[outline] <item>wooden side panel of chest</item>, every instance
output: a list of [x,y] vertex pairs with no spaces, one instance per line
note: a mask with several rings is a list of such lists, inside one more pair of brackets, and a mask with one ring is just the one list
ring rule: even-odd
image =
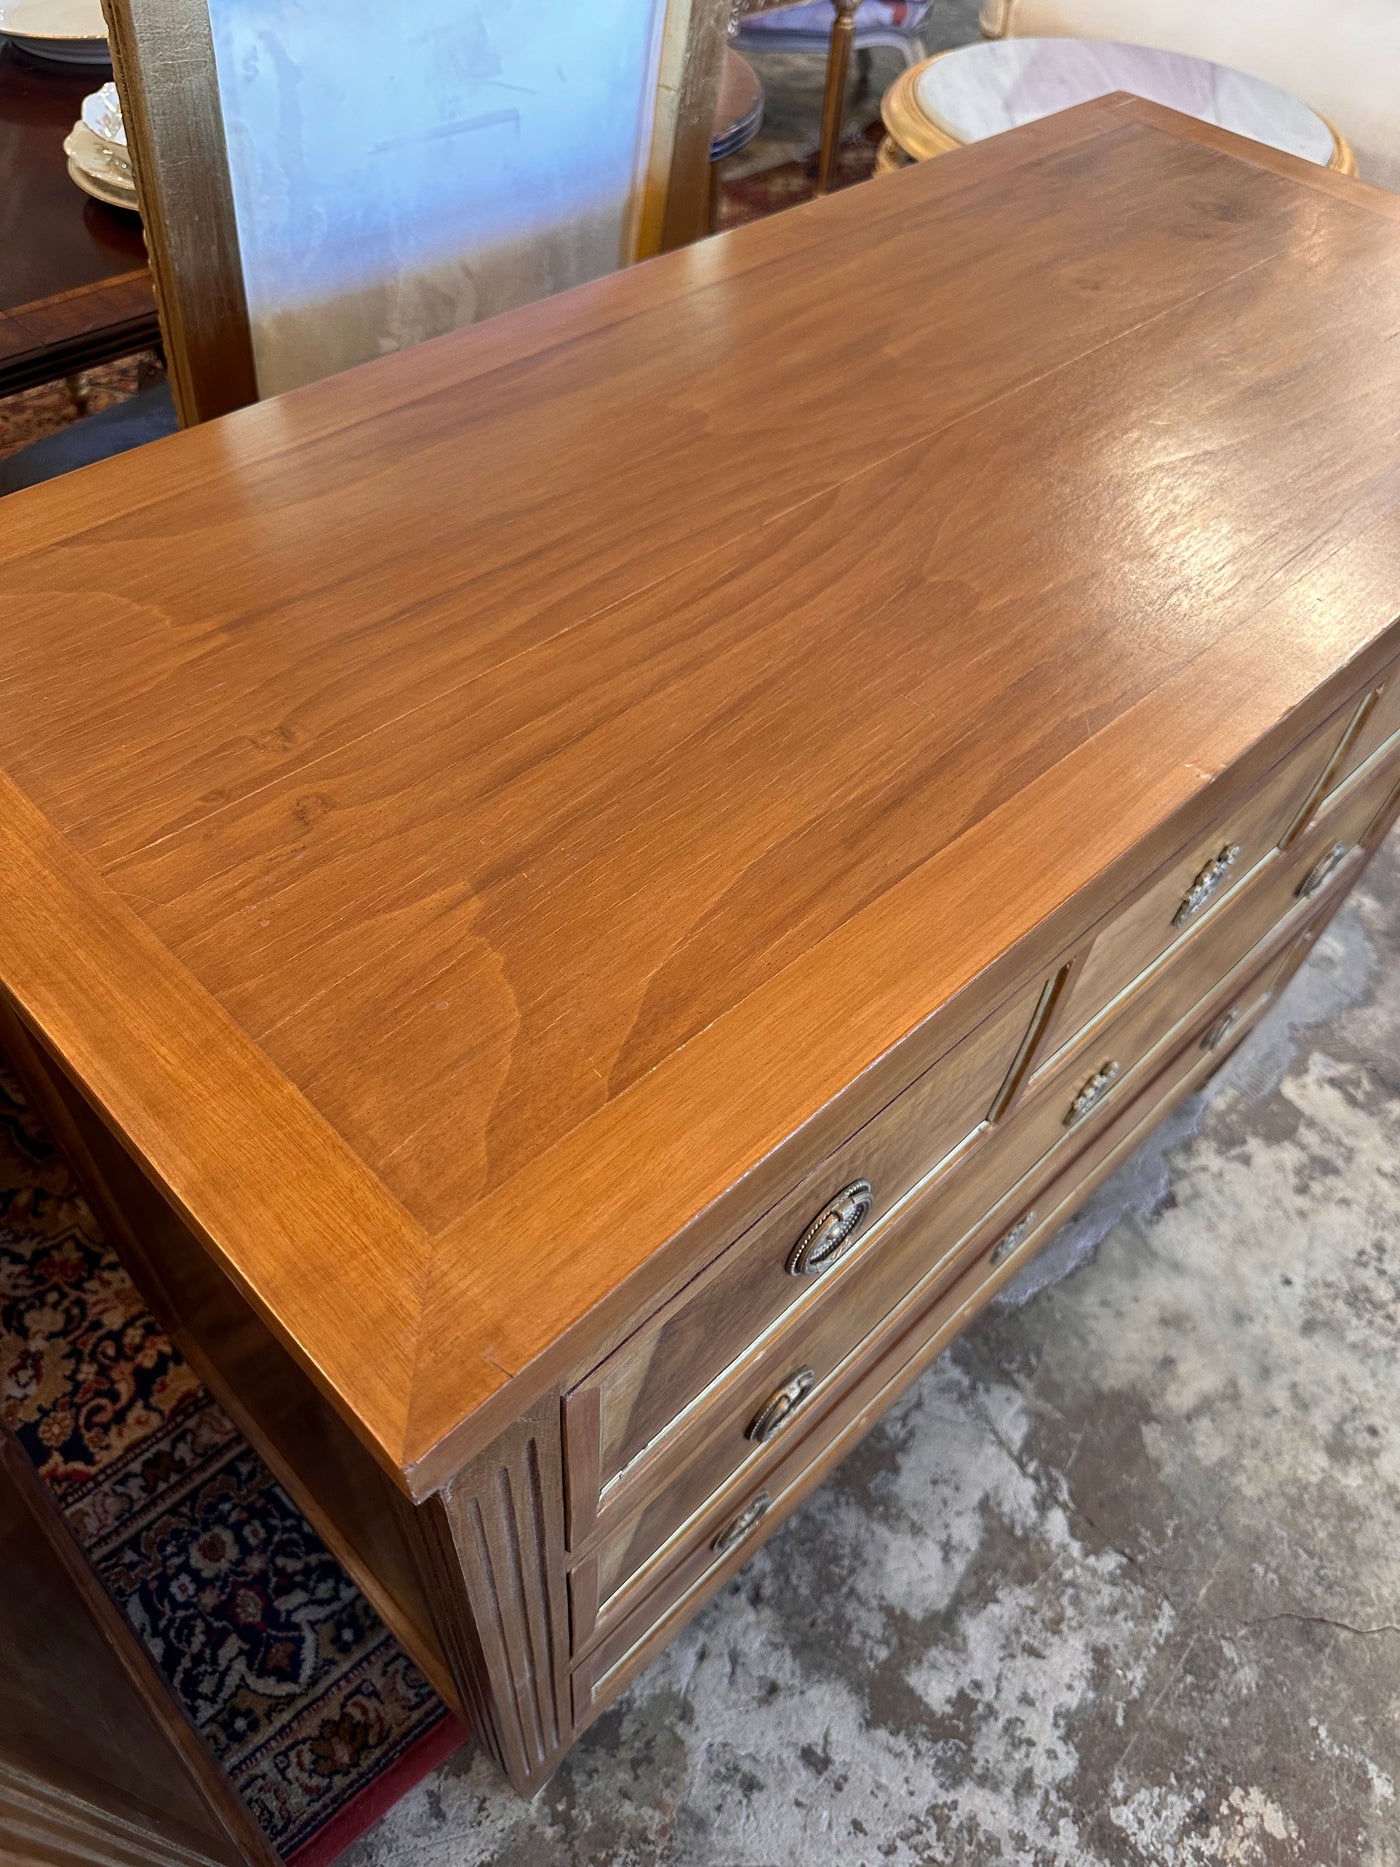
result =
[[411,1506],[240,1292],[219,1269],[100,1118],[39,1038],[0,997],[0,1050],[15,1069],[33,1105],[63,1153],[113,1247],[157,1320],[255,1448],[436,1689],[455,1708],[461,1701],[434,1625],[415,1544],[419,1533]]
[[276,1867],[277,1857],[166,1686],[145,1648],[93,1571],[48,1490],[9,1430],[0,1425],[0,1758],[0,1858],[18,1867]]

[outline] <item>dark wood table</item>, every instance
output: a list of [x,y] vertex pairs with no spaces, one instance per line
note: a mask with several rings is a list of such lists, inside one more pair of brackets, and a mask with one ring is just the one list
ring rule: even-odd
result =
[[87,197],[71,182],[62,145],[85,96],[103,82],[102,68],[43,65],[6,45],[0,49],[0,396],[156,344],[159,330],[143,235],[138,216]]

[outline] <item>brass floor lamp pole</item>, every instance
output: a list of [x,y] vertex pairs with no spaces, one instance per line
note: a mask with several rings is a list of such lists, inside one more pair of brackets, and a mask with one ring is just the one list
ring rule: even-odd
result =
[[855,28],[855,16],[860,0],[832,0],[835,15],[829,47],[822,116],[821,140],[816,193],[823,196],[830,191],[835,180],[845,99]]

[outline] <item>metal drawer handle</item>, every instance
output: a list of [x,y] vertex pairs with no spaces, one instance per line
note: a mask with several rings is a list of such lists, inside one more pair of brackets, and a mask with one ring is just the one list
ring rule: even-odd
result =
[[1121,1064],[1116,1061],[1108,1061],[1090,1077],[1073,1099],[1064,1119],[1064,1126],[1071,1127],[1093,1112],[1107,1094],[1121,1073]]
[[788,1425],[817,1383],[814,1368],[805,1367],[796,1371],[771,1394],[748,1425],[745,1436],[757,1444],[766,1444]]
[[873,1207],[873,1193],[869,1181],[861,1179],[853,1182],[833,1197],[806,1227],[792,1249],[787,1264],[788,1271],[795,1276],[818,1274],[828,1269],[844,1255],[854,1241],[854,1235]]
[[1008,1259],[1028,1237],[1036,1222],[1037,1214],[1029,1210],[1000,1240],[991,1251],[989,1263],[992,1268],[996,1268]]
[[1321,890],[1350,853],[1347,845],[1337,842],[1330,847],[1307,874],[1296,890],[1297,898],[1308,899]]
[[1203,1051],[1211,1052],[1219,1048],[1239,1024],[1242,1015],[1241,1008],[1237,1005],[1229,1010],[1210,1027],[1201,1039],[1200,1047]]
[[724,1554],[736,1547],[756,1528],[771,1507],[773,1500],[768,1491],[761,1491],[748,1503],[728,1525],[714,1537],[711,1547],[715,1552]]
[[1239,845],[1229,845],[1222,848],[1203,868],[1192,883],[1173,916],[1172,925],[1179,927],[1197,915],[1218,893],[1242,853]]

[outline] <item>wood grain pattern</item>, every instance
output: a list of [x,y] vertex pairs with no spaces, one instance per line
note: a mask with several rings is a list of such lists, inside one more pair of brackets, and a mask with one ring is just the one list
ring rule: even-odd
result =
[[[1291,904],[1298,868],[1394,807],[1373,728],[1400,650],[1400,365],[1386,322],[1400,286],[1400,229],[1369,192],[1130,100],[1109,98],[155,445],[129,461],[19,495],[0,547],[1,989],[72,1098],[77,1151],[130,1162],[184,1240],[144,1266],[284,1471],[424,1647],[440,1648],[472,1716],[517,1785],[536,1787],[573,1738],[564,1514],[567,1487],[580,1629],[605,1589],[627,1597],[684,1510],[705,1518],[737,1481],[728,1455],[682,1482],[693,1441],[665,1430],[703,1383],[758,1364],[755,1336],[785,1307],[759,1280],[706,1271],[787,1222],[793,1197],[857,1168],[845,1145],[868,1126],[892,1202],[994,1111],[999,1119],[929,1206],[930,1237],[983,1240],[1017,1189],[1064,1182],[1135,1107],[1182,1018],[1213,1009],[1232,969],[1315,911]],[[1224,824],[1246,824],[1251,861],[1302,815],[1308,827],[1162,966],[1153,881],[1175,892]],[[1108,998],[1131,1068],[1091,1125],[1066,1143],[1061,1115],[1101,1028],[1050,1064],[1080,979],[1079,1022]],[[860,1374],[801,1486],[891,1389]],[[594,1520],[603,1484],[655,1440],[657,1465]],[[887,1367],[812,1305],[826,1351]],[[1165,1096],[1211,1067],[1181,1050]],[[1326,887],[1328,911],[1361,867],[1355,854]],[[901,1348],[898,1380],[946,1330]]]
[[[1219,1013],[1219,996],[1197,1011],[1190,1027],[1147,1084],[1049,1184],[1033,1191],[1038,1221],[1013,1256],[993,1264],[991,1258],[1009,1217],[999,1212],[961,1249],[951,1286],[944,1265],[869,1340],[825,1415],[813,1421],[803,1442],[786,1447],[776,1463],[744,1471],[736,1484],[716,1493],[700,1518],[623,1597],[579,1659],[573,1674],[575,1716],[580,1727],[592,1720],[654,1656],[681,1624],[741,1566],[753,1549],[750,1542],[718,1561],[711,1548],[712,1535],[762,1483],[775,1501],[762,1523],[766,1536],[822,1481],[877,1417],[975,1316],[1140,1141],[1144,1131],[1205,1081],[1231,1054],[1281,989],[1345,894],[1342,888],[1239,988],[1243,1014],[1227,1043],[1207,1054],[1200,1047],[1201,1033]],[[574,1601],[587,1617],[596,1613],[601,1592],[599,1570],[610,1552],[600,1548],[582,1560],[571,1576]]]
[[[1356,782],[1350,793],[1302,845],[1260,865],[1139,982],[1089,1042],[1040,1069],[1016,1110],[903,1207],[765,1337],[762,1304],[752,1306],[751,1345],[718,1380],[709,1361],[683,1351],[691,1319],[715,1325],[708,1294],[716,1282],[730,1290],[729,1307],[744,1309],[744,1300],[724,1276],[728,1260],[744,1263],[743,1240],[686,1289],[672,1311],[648,1323],[568,1399],[571,1551],[588,1550],[602,1538],[609,1552],[592,1570],[604,1599],[740,1466],[762,1460],[745,1429],[770,1390],[797,1367],[812,1366],[820,1383],[802,1409],[803,1418],[820,1404],[821,1384],[917,1281],[929,1285],[939,1261],[928,1240],[938,1236],[950,1268],[963,1240],[1011,1197],[1034,1203],[1036,1182],[1051,1177],[1133,1098],[1181,1021],[1238,976],[1261,970],[1267,951],[1293,938],[1296,925],[1316,913],[1317,900],[1299,900],[1298,885],[1333,841],[1359,845],[1400,774],[1400,759],[1382,759]],[[639,1392],[638,1364],[651,1374],[673,1407],[693,1393],[703,1397],[620,1478],[583,1494],[585,1475],[616,1470],[589,1445],[583,1458],[574,1456],[575,1434],[600,1436],[597,1397],[617,1377]],[[1118,1080],[1091,1119],[1067,1128],[1065,1117],[1082,1080],[1102,1059],[1118,1065]],[[608,1528],[618,1517],[631,1520],[625,1532]],[[1334,889],[1349,884],[1350,875],[1339,870]],[[1287,822],[1287,813],[1276,811],[1276,830]]]
[[[752,1553],[751,1542],[721,1560],[714,1555],[711,1539],[761,1483],[775,1499],[762,1525],[768,1535],[827,1475],[876,1418],[976,1315],[1139,1139],[1145,1127],[1166,1113],[1216,1066],[1216,1058],[1202,1056],[1194,1030],[1144,1091],[1046,1193],[1044,1214],[1014,1258],[993,1267],[988,1261],[1001,1233],[1001,1220],[969,1244],[959,1276],[950,1286],[941,1275],[928,1290],[920,1289],[870,1340],[823,1416],[767,1470],[744,1473],[738,1483],[713,1497],[705,1513],[616,1604],[596,1643],[582,1654],[574,1674],[575,1715],[581,1725],[595,1717],[676,1630]],[[601,1594],[596,1573],[602,1550],[587,1558],[574,1573],[577,1601],[587,1602]]]
[[[179,1139],[174,1149],[132,1149],[171,1206],[338,1405],[357,1387],[360,1400],[342,1407],[350,1424],[380,1458],[401,1436],[412,1359],[406,1339],[418,1319],[414,1288],[427,1243],[374,1177],[62,839],[24,796],[0,776],[0,848],[12,900],[0,924],[0,979],[12,1004],[87,1101],[126,1143],[158,1126]],[[318,1315],[331,1321],[341,1350],[306,1353]],[[236,1257],[221,1250],[227,1239],[239,1241]]]
[[0,1669],[0,1857],[8,1863],[41,1863],[55,1867],[275,1867],[276,1857],[167,1689],[142,1645],[92,1571],[48,1492],[8,1430],[0,1428],[0,1640],[6,1663]]
[[[451,1468],[445,1435],[637,1273],[679,1280],[694,1247],[660,1250],[982,970],[1161,825],[1367,645],[1394,612],[1384,553],[1400,487],[1374,310],[1400,282],[1400,251],[1386,221],[1271,164],[1229,162],[1183,125],[1112,101],[872,186],[860,216],[840,197],[385,364],[146,452],[140,474],[92,474],[68,496],[26,496],[25,541],[0,543],[0,584],[13,617],[0,713],[7,770],[86,868],[78,894],[132,910],[120,940],[178,978],[201,1057],[241,1053],[249,1072],[388,1193],[395,1244],[374,1246],[375,1312],[357,1322],[361,1252],[326,1253],[322,1324],[300,1315],[286,1259],[228,1210],[215,1228],[228,1266],[396,1464],[429,1487]],[[1060,864],[1018,861],[1020,837],[1053,852],[1060,804],[1110,771],[1120,809]],[[1255,632],[1302,626],[1305,643],[1212,718],[1210,696]],[[117,1123],[167,1187],[178,1137],[137,1116]],[[642,1190],[612,1165],[643,1137],[657,1163],[683,1148],[685,1169]],[[554,1277],[547,1245],[563,1203],[584,1207],[570,1279]],[[1318,622],[1318,591],[1371,574],[1374,606]],[[996,894],[997,935],[948,889],[952,864]],[[511,1210],[511,1250],[482,1253],[485,1211]],[[687,497],[644,517],[682,460]],[[83,1011],[83,1042],[101,1041],[109,1012]],[[791,755],[820,720],[819,756]],[[870,302],[874,262],[897,284]],[[910,334],[910,303],[942,340]],[[733,1217],[768,1195],[750,1178]],[[806,1170],[802,1141],[774,1175]]]
[[38,1038],[0,1001],[0,1049],[21,1079],[32,1104],[68,1160],[108,1238],[160,1324],[306,1514],[314,1527],[442,1697],[456,1707],[458,1692],[437,1640],[416,1557],[418,1537],[407,1501],[312,1381],[245,1301],[64,1075]]
[[[862,1098],[825,1105],[851,1084],[857,1032],[890,1028],[929,985],[930,927],[936,927],[940,978],[960,996],[864,1079],[876,1109],[900,1086],[900,1059],[976,1020],[985,953],[1019,941],[1020,963],[1003,976],[999,993],[1043,972],[1054,956],[1189,838],[1217,819],[1226,799],[1288,746],[1276,722],[1291,707],[1288,737],[1322,722],[1395,653],[1392,551],[1400,534],[1389,520],[1271,604],[1214,659],[1221,681],[1204,683],[1196,666],[1096,736],[1084,749],[882,898],[879,937],[858,917],[707,1031],[511,1182],[500,1198],[565,1200],[571,1226],[570,1288],[604,1306],[616,1283],[618,1227],[641,1222],[643,1206],[685,1228],[675,1248],[695,1262],[740,1228],[745,1196],[751,1209],[842,1139]],[[735,1132],[765,1133],[784,1151],[732,1190],[704,1180],[705,1161]],[[1156,827],[1128,851],[1118,840],[1122,817],[1083,810],[1083,797],[1108,793],[1130,771]],[[547,1349],[533,1329],[534,1303],[549,1297],[514,1264],[511,1366],[522,1367]],[[441,1341],[430,1300],[430,1327],[420,1354],[417,1400],[425,1418]],[[817,1113],[795,1134],[777,1111],[799,1081],[809,1086]],[[633,1305],[669,1294],[665,1256],[644,1265]],[[647,1133],[654,1175],[641,1183],[628,1172],[628,1130]],[[1287,630],[1289,671],[1276,687],[1267,645],[1279,624]],[[1321,682],[1311,697],[1277,704],[1307,663]],[[678,1100],[688,1125],[671,1146],[661,1108]],[[435,1265],[439,1289],[456,1272],[448,1233]],[[1358,631],[1345,675],[1331,658],[1354,623]],[[964,864],[971,859],[991,880],[969,892]],[[608,1318],[596,1312],[589,1318],[593,1342],[605,1346]],[[1244,756],[1237,752],[1247,716],[1261,736]],[[746,1073],[740,1060],[762,1055],[764,1071]],[[726,1084],[721,1102],[707,1085]]]
[[1097,932],[1062,998],[1045,1055],[1053,1054],[1072,1041],[1187,931],[1176,919],[1197,880],[1225,850],[1237,851],[1215,896],[1205,898],[1196,918],[1207,913],[1285,838],[1303,802],[1321,781],[1351,722],[1344,711],[1302,741],[1255,792],[1174,857],[1125,910],[1115,915],[1109,926]]
[[966,1148],[986,1125],[1040,997],[1033,987],[1010,1001],[835,1152],[685,1290],[681,1301],[653,1317],[567,1403],[570,1418],[578,1403],[594,1414],[587,1393],[597,1389],[597,1464],[601,1489],[663,1440],[679,1401],[705,1388],[776,1316],[818,1296],[837,1268],[804,1278],[791,1275],[788,1260],[803,1229],[844,1187],[862,1179],[871,1186],[872,1205],[864,1227],[873,1232],[889,1209],[907,1197],[913,1186]]
[[1374,690],[1375,700],[1360,716],[1356,730],[1335,770],[1330,774],[1322,796],[1308,813],[1308,821],[1316,821],[1319,806],[1325,808],[1328,800],[1363,765],[1400,733],[1400,667],[1388,672],[1382,684]]
[[145,268],[79,287],[0,313],[0,396],[155,345],[161,337],[149,274]]
[[[433,1499],[424,1514],[429,1536],[429,1558],[440,1593],[441,1623],[460,1676],[466,1680],[473,1725],[515,1785],[527,1794],[546,1780],[573,1738],[573,1719],[568,1687],[569,1625],[563,1562],[563,1474],[557,1401],[518,1421],[488,1452],[461,1470],[441,1497]],[[472,1608],[468,1615],[463,1599],[464,1580]]]
[[[791,1440],[732,1468],[734,1476],[711,1493],[666,1546],[656,1548],[666,1493],[654,1485],[652,1505],[618,1529],[604,1528],[576,1559],[569,1578],[579,1659],[574,1672],[575,1717],[583,1725],[641,1668],[679,1623],[743,1561],[748,1547],[717,1563],[711,1548],[712,1533],[762,1485],[777,1502],[763,1522],[766,1535],[820,1480],[893,1395],[940,1350],[1138,1142],[1144,1130],[1218,1069],[1281,991],[1400,815],[1399,745],[1360,773],[1329,815],[1325,836],[1355,839],[1351,860],[1317,897],[1300,902],[1292,889],[1309,858],[1296,847],[1236,895],[1131,1002],[1119,1022],[1126,1032],[1158,1042],[1068,1146],[1051,1147],[1074,1063],[1063,1063],[1000,1143],[1039,1165],[1002,1197],[989,1190],[1006,1185],[1006,1167],[993,1146],[980,1159],[980,1171],[994,1170],[983,1199],[925,1198],[890,1232],[899,1245],[875,1271],[891,1294],[899,1287],[899,1265],[925,1260],[925,1273],[837,1372],[834,1401],[823,1407],[820,1393]],[[997,1251],[1015,1220],[1029,1227],[1010,1258]],[[1263,935],[1259,944],[1222,975],[1250,929]],[[958,1216],[979,1210],[986,1216],[962,1238]],[[1224,1041],[1206,1040],[1225,1012],[1231,1013]],[[1189,1008],[1174,1031],[1166,1029],[1174,1008]],[[796,1349],[796,1341],[778,1352],[785,1362]]]

